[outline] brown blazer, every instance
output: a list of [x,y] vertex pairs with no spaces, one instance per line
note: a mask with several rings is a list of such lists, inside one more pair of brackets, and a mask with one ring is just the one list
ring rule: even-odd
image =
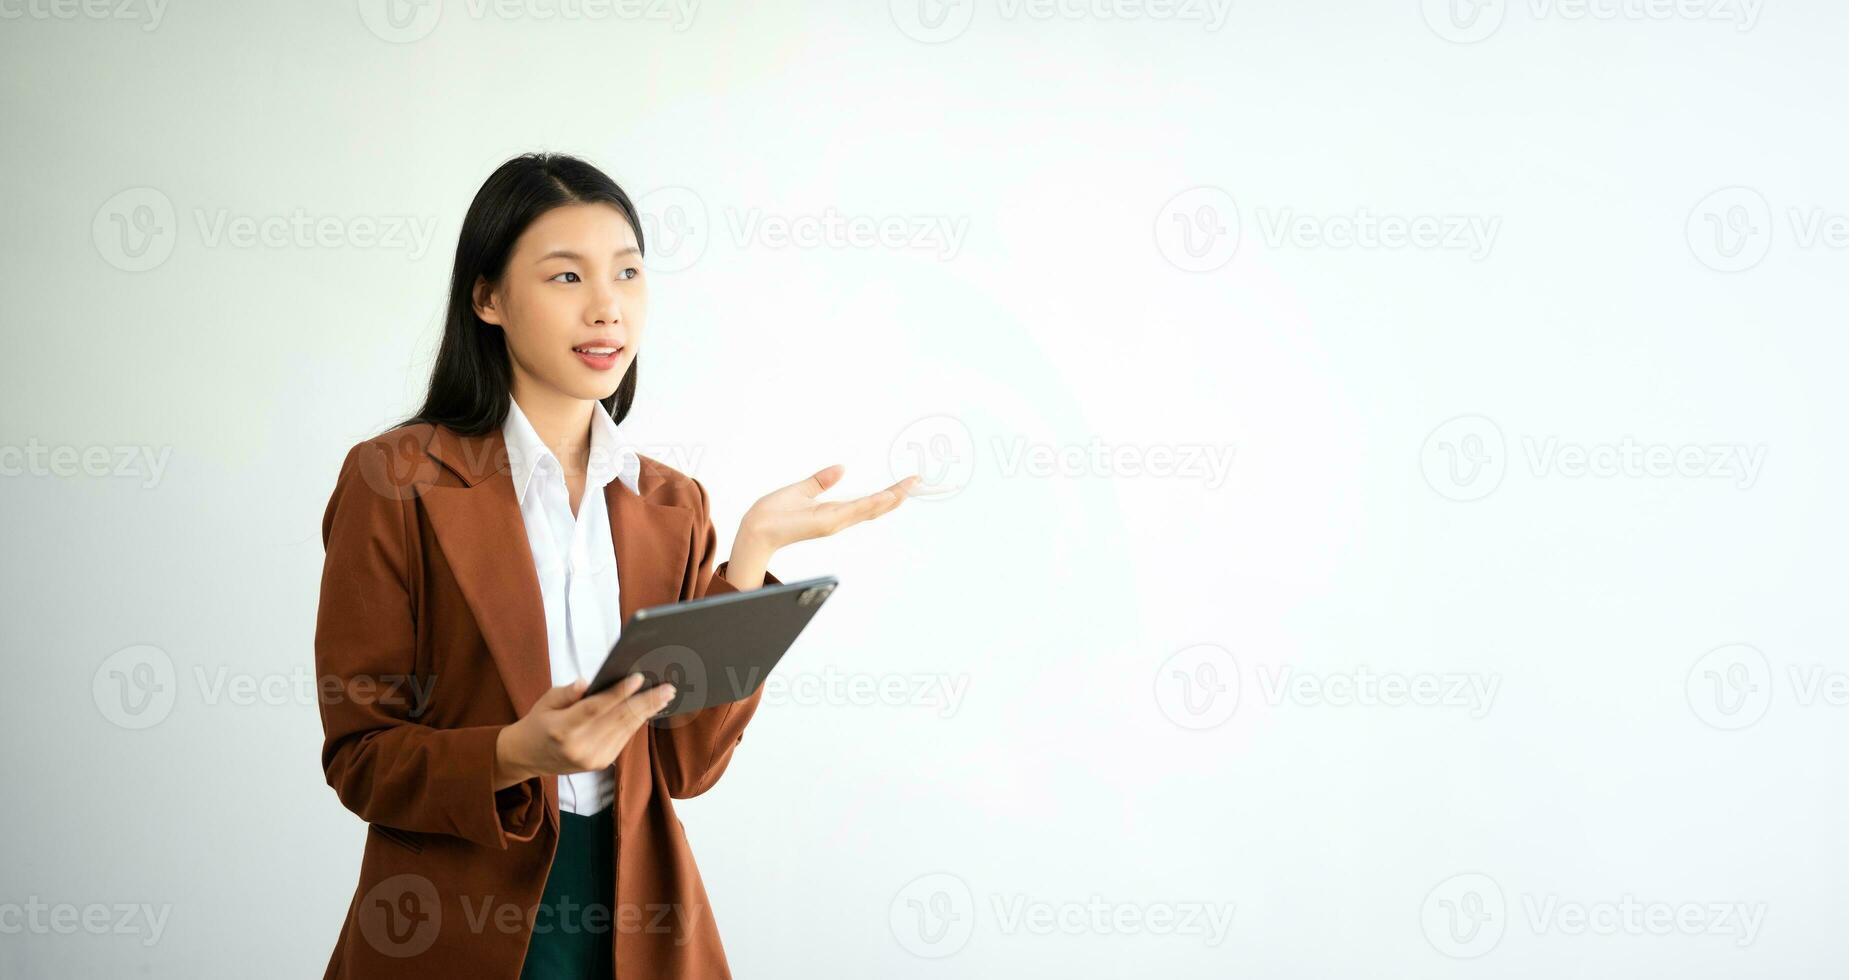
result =
[[[315,638],[327,779],[344,805],[370,824],[357,887],[325,975],[331,977],[515,978],[519,975],[559,832],[557,779],[535,778],[497,792],[490,786],[496,737],[551,686],[544,608],[500,433],[465,438],[447,427],[422,424],[397,428],[350,449],[322,522],[326,552]],[[711,905],[671,799],[694,797],[711,788],[724,772],[763,693],[752,698],[646,724],[616,759],[616,908],[608,919],[586,923],[611,933],[618,979],[730,977]],[[644,455],[637,494],[615,479],[606,490],[624,621],[640,608],[735,590],[714,566],[715,538],[704,487],[696,480]]]

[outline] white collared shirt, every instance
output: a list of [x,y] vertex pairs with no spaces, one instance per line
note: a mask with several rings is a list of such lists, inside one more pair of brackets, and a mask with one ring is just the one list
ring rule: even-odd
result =
[[[619,443],[616,424],[601,405],[593,406],[586,480],[578,511],[574,518],[560,461],[539,437],[519,405],[511,399],[503,428],[513,482],[543,598],[552,686],[593,679],[621,631],[619,583],[604,488],[619,477],[631,491],[639,493],[640,460],[634,450]],[[595,814],[614,801],[614,769],[559,775],[560,809],[582,815]]]

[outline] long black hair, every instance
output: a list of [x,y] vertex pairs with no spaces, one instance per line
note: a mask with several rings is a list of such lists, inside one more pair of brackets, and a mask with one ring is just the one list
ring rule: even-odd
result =
[[[585,161],[562,153],[528,153],[506,161],[485,180],[469,207],[459,234],[444,331],[423,406],[401,425],[434,422],[466,435],[482,435],[504,424],[511,397],[512,369],[502,328],[482,321],[474,311],[473,290],[478,277],[494,284],[500,280],[517,239],[532,222],[554,208],[568,204],[601,202],[615,206],[631,224],[641,254],[646,254],[642,225],[630,197],[606,174]],[[614,394],[600,402],[616,423],[622,423],[633,403],[640,355],[636,356]]]

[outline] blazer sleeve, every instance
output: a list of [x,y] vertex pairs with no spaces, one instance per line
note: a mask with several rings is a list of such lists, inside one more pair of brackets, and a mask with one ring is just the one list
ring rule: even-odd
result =
[[364,442],[348,452],[323,521],[325,556],[314,644],[324,735],[322,762],[327,781],[347,808],[368,822],[416,832],[450,834],[496,849],[535,837],[543,818],[546,803],[537,777],[496,792],[492,782],[499,725],[439,729],[414,720],[412,698],[382,698],[375,693],[415,677],[417,624],[414,609],[421,569],[410,543],[413,515],[410,489],[393,480],[387,446]]
[[[649,723],[649,734],[656,766],[673,798],[690,798],[708,791],[723,774],[762,698],[764,688],[762,684],[748,698]],[[708,496],[703,486],[694,478],[698,501],[689,568],[693,579],[692,598],[739,591],[723,577],[729,561],[714,568],[716,534],[710,517]],[[775,576],[765,571],[765,585],[782,584]]]

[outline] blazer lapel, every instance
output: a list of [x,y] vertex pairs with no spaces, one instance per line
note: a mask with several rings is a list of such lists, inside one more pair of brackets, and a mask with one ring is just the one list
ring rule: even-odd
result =
[[516,714],[523,717],[552,684],[544,608],[534,562],[510,474],[504,438],[498,430],[482,436],[462,437],[439,425],[428,450],[463,478],[463,487],[428,487],[421,496],[444,554],[489,649]]
[[638,481],[642,496],[633,491],[620,479],[614,479],[604,488],[620,586],[619,606],[625,624],[638,609],[680,601],[684,596],[694,514],[686,508],[657,503],[647,499],[660,480],[645,466]]

